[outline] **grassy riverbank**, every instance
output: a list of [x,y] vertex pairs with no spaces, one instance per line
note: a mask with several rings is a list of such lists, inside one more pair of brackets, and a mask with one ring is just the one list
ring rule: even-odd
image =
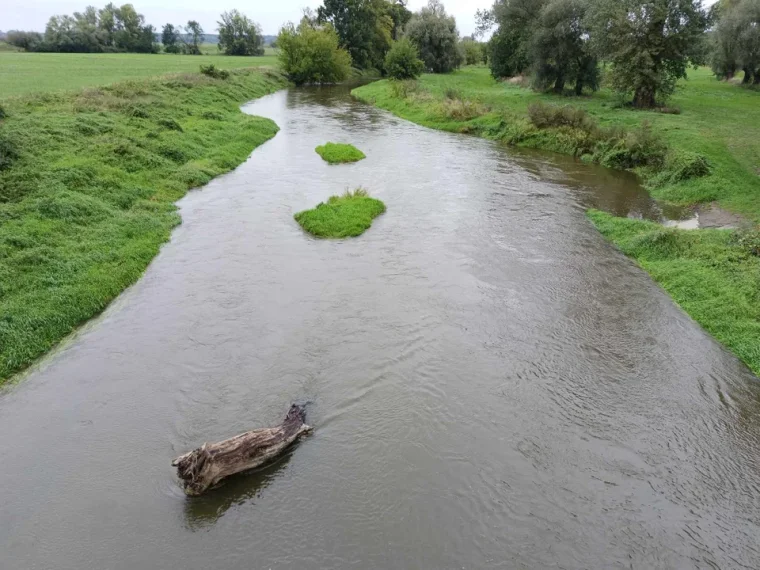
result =
[[27,94],[78,89],[111,84],[120,81],[149,78],[164,74],[194,72],[202,65],[212,64],[224,69],[263,67],[278,67],[277,56],[270,52],[266,56],[254,57],[226,56],[217,53],[206,55],[146,54],[123,53],[105,54],[41,53],[0,51],[0,98]]
[[541,102],[554,105],[570,105],[583,109],[602,127],[621,127],[632,131],[640,127],[645,120],[651,124],[653,132],[660,134],[670,148],[707,157],[711,168],[710,175],[670,184],[660,184],[650,188],[656,198],[683,204],[717,201],[721,207],[760,222],[760,92],[743,89],[733,84],[717,82],[706,68],[690,72],[690,77],[668,104],[680,110],[678,115],[616,108],[616,96],[607,89],[588,97],[567,97],[538,93],[518,85],[495,81],[484,67],[470,67],[448,75],[423,75],[415,88],[399,88],[384,80],[358,88],[351,93],[359,99],[390,111],[408,120],[436,129],[469,133],[487,138],[515,142],[519,145],[562,152],[566,141],[539,131],[528,120],[528,108],[531,103]]
[[294,217],[304,230],[315,236],[325,238],[337,238],[356,237],[362,234],[371,227],[373,219],[385,212],[386,208],[382,201],[370,197],[365,189],[360,188],[352,192],[348,191],[341,196],[333,196],[325,203],[321,203],[315,208],[297,213]]
[[140,276],[180,220],[173,203],[190,189],[234,168],[248,157],[252,150],[273,136],[279,128],[270,120],[243,115],[238,108],[243,102],[281,89],[288,83],[275,71],[237,70],[226,80],[215,80],[197,73],[122,83],[76,92],[34,95],[0,101],[7,116],[0,121],[0,383],[35,360],[83,322],[103,310],[112,299]]
[[[666,144],[671,161],[664,163],[660,171],[639,169],[655,198],[685,205],[712,202],[755,223],[760,222],[760,93],[715,80],[707,69],[694,70],[668,104],[680,114],[636,111],[620,107],[614,94],[605,90],[591,96],[577,98],[538,93],[519,85],[492,80],[486,68],[469,68],[447,75],[424,75],[417,83],[395,84],[383,80],[352,91],[362,101],[374,104],[408,120],[439,130],[468,133],[517,145],[571,153],[577,148],[576,139],[585,135],[577,128],[539,129],[528,117],[530,104],[570,105],[584,110],[600,129],[622,128],[629,132],[641,132],[642,123],[649,122],[652,132]],[[588,214],[600,232],[651,274],[686,312],[759,374],[760,369],[760,259],[736,241],[734,233],[724,230],[677,230],[642,221],[616,218],[597,211]],[[705,157],[711,169],[707,175],[692,177],[677,176],[680,157]]]

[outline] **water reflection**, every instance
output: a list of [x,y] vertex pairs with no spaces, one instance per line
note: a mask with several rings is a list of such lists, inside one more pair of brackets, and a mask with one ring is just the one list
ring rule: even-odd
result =
[[273,484],[276,478],[285,472],[297,445],[292,447],[274,462],[260,469],[238,474],[227,479],[220,485],[199,497],[186,497],[184,511],[187,527],[195,531],[205,529],[217,522],[231,508],[251,503],[250,507],[254,508],[256,499],[260,498],[268,487]]

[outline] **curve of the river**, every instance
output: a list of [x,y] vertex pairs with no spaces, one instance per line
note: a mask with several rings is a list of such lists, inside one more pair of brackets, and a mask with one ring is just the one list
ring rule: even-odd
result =
[[[248,105],[246,111],[274,119],[283,130],[239,168],[180,201],[183,223],[143,277],[99,318],[0,397],[0,562],[2,570],[188,569],[463,568],[760,568],[760,382],[695,324],[637,267],[602,239],[583,215],[588,205],[619,213],[657,217],[659,212],[631,177],[541,154],[517,153],[483,140],[427,130],[350,100],[342,89],[283,91]],[[170,464],[173,457],[201,443],[279,421],[292,401],[311,401],[308,419],[316,431],[272,468],[233,480],[199,500],[183,497]],[[362,184],[389,207],[362,238],[322,242],[304,235],[291,216],[331,195]],[[355,143],[369,158],[353,166],[329,167],[312,150],[328,140]]]

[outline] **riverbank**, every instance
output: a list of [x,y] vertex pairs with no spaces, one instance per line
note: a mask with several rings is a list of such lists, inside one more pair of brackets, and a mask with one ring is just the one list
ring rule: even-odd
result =
[[[486,68],[467,68],[448,75],[423,75],[417,83],[403,87],[383,80],[352,91],[353,96],[421,125],[445,131],[465,133],[546,150],[572,152],[571,144],[557,144],[572,138],[542,135],[530,122],[527,111],[531,104],[571,105],[581,109],[602,128],[640,129],[645,120],[673,152],[704,156],[710,167],[709,174],[679,180],[650,171],[641,173],[654,198],[684,205],[713,203],[754,223],[760,221],[760,175],[760,93],[715,80],[706,69],[695,70],[668,104],[680,114],[636,111],[617,107],[614,94],[605,90],[588,97],[573,98],[537,93],[518,84],[493,80]],[[687,313],[760,375],[760,313],[754,308],[759,306],[760,258],[748,252],[728,230],[667,230],[656,224],[613,217],[592,211],[590,217],[600,231],[651,275]]]
[[279,129],[273,121],[242,114],[239,105],[283,88],[288,84],[283,75],[273,70],[234,70],[228,80],[215,80],[197,73],[119,83],[99,88],[60,94],[41,94],[0,100],[6,116],[0,123],[0,383],[32,363],[82,323],[102,311],[120,292],[138,279],[180,220],[174,203],[191,188],[198,187],[241,164],[257,146],[273,137]]

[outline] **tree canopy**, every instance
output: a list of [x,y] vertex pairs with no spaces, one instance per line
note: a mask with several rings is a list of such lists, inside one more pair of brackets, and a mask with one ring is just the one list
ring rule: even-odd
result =
[[445,73],[457,68],[463,63],[464,57],[459,48],[459,35],[454,17],[447,14],[443,5],[439,0],[430,0],[428,5],[413,15],[405,29],[405,34],[417,47],[421,58],[425,65],[426,69],[435,73]]
[[289,23],[282,28],[277,38],[279,57],[283,70],[293,82],[299,85],[307,83],[337,83],[347,78],[351,70],[351,58],[348,52],[339,46],[339,37],[331,24],[318,24],[305,16],[298,26]]
[[232,11],[222,13],[218,22],[219,43],[217,47],[227,55],[254,56],[264,55],[263,35],[259,25],[234,8]]

